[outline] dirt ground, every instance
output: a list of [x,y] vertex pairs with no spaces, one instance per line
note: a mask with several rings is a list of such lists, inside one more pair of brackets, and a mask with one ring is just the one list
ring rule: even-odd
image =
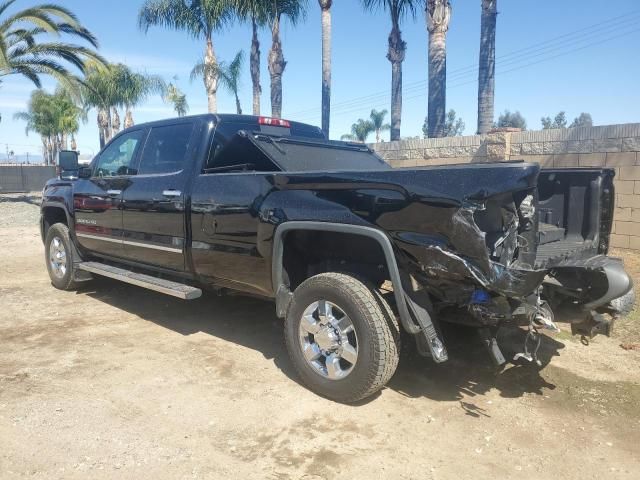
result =
[[[189,303],[106,279],[92,281],[77,292],[56,291],[49,283],[37,227],[37,197],[0,197],[0,326],[0,477],[123,479],[238,478],[296,479],[343,478],[450,479],[473,478],[561,478],[565,479],[640,478],[640,351],[634,348],[640,340],[640,327],[634,316],[621,322],[614,338],[597,338],[587,347],[565,333],[544,339],[542,353],[544,368],[516,364],[496,372],[476,338],[465,330],[445,330],[452,360],[439,366],[419,357],[405,355],[394,378],[382,392],[356,406],[340,405],[318,397],[298,384],[284,347],[282,327],[270,303],[248,298],[207,296]],[[513,329],[500,340],[507,354],[522,339],[522,332]],[[619,251],[636,278],[640,280],[640,255]]]

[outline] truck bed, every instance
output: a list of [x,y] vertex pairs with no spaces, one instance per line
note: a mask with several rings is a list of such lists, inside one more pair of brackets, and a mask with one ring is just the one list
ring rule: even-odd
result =
[[540,245],[537,251],[535,267],[539,268],[543,268],[551,266],[558,263],[562,260],[572,257],[579,257],[582,253],[593,249],[592,242],[576,239],[563,239],[556,241]]

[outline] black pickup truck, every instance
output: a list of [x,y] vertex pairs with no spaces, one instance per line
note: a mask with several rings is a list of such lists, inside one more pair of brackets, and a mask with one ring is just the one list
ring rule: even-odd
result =
[[202,115],[138,125],[120,133],[96,156],[89,167],[70,166],[78,177],[51,179],[43,190],[41,229],[49,275],[55,288],[69,289],[100,274],[188,300],[201,296],[201,289],[250,294],[275,300],[277,316],[285,318],[285,338],[291,360],[304,383],[315,392],[338,401],[353,402],[376,392],[393,376],[398,360],[400,339],[414,338],[419,352],[439,363],[449,358],[440,327],[442,321],[475,326],[496,364],[506,362],[495,338],[499,328],[508,323],[528,329],[521,357],[534,363],[541,328],[555,330],[558,315],[568,311],[574,333],[589,336],[608,332],[612,321],[633,303],[632,283],[619,260],[607,257],[614,202],[613,170],[607,169],[540,170],[537,165],[519,162],[392,169],[365,145],[327,140],[318,128],[284,120],[240,115]]

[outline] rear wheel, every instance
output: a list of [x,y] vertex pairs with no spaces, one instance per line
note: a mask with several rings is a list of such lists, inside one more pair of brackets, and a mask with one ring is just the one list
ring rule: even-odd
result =
[[398,363],[399,341],[399,329],[394,315],[384,299],[371,286],[352,276],[340,273],[323,273],[310,278],[301,284],[295,291],[285,324],[286,342],[290,357],[304,384],[318,394],[339,402],[354,402],[369,396],[382,388],[394,374]]
[[49,275],[52,283],[56,288],[64,290],[70,290],[76,287],[74,280],[74,270],[72,250],[68,227],[64,224],[60,223],[56,223],[48,229],[45,240],[45,258]]

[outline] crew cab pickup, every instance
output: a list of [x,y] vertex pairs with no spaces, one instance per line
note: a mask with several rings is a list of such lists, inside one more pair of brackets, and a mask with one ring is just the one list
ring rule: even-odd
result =
[[114,137],[87,167],[70,166],[76,175],[49,180],[43,191],[41,227],[46,263],[53,286],[68,290],[98,274],[189,300],[201,295],[202,289],[249,294],[274,299],[276,314],[285,319],[284,331],[288,353],[303,382],[316,393],[341,402],[355,402],[382,388],[397,368],[400,338],[415,340],[419,352],[439,363],[449,358],[439,324],[453,321],[475,327],[496,364],[506,362],[495,337],[499,328],[512,323],[527,330],[527,339],[517,357],[536,363],[536,349],[542,329],[556,330],[558,317],[569,318],[574,333],[589,336],[608,332],[612,319],[628,310],[633,301],[632,283],[620,260],[607,256],[614,203],[613,170],[607,169],[540,170],[538,165],[516,162],[392,169],[364,144],[328,141],[317,127],[284,120],[250,116],[208,114],[133,126]]

